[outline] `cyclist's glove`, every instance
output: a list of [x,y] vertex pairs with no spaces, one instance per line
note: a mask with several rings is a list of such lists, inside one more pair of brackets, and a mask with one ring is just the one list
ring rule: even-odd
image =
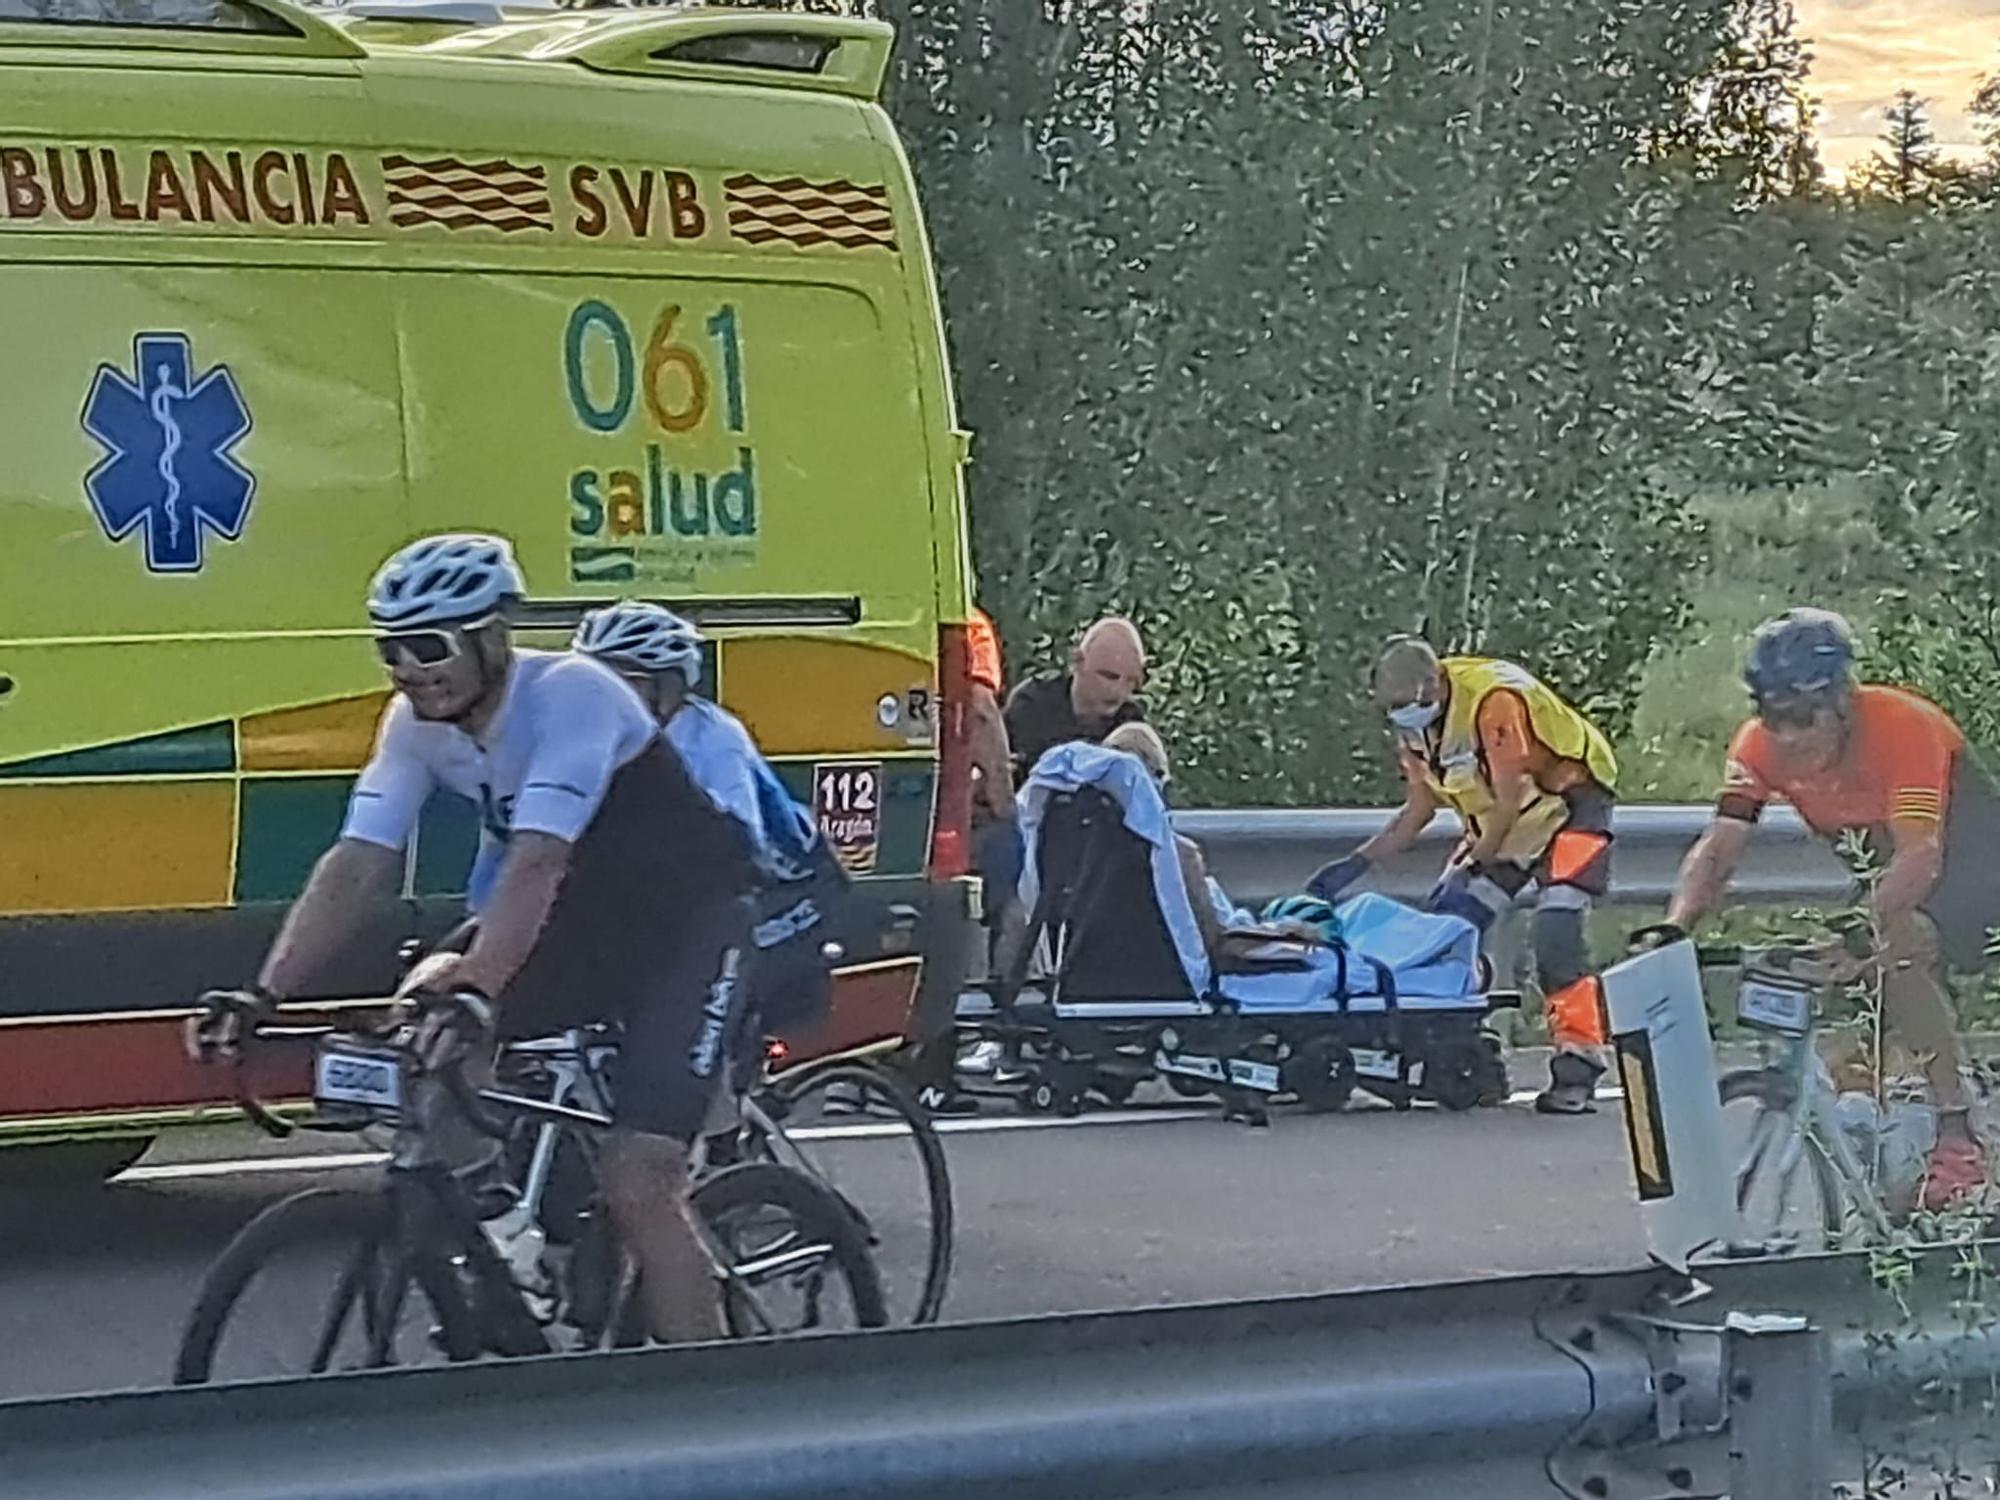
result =
[[1662,922],[1634,930],[1627,938],[1628,952],[1634,954],[1649,952],[1688,939],[1689,933],[1677,923]]
[[415,1044],[427,1070],[436,1071],[463,1059],[493,1035],[498,1017],[492,1000],[474,988],[462,985],[447,993],[415,996],[423,1009]]
[[1867,960],[1876,957],[1877,947],[1872,923],[1866,919],[1858,917],[1839,926],[1838,933],[1839,946],[1847,957],[1858,960]]
[[210,991],[201,996],[202,1011],[187,1023],[185,1041],[190,1058],[205,1062],[217,1057],[233,1056],[244,1038],[276,1013],[277,998],[258,984],[247,989]]
[[1306,881],[1305,890],[1307,894],[1330,903],[1336,901],[1349,886],[1366,875],[1372,862],[1362,854],[1354,853],[1324,865]]

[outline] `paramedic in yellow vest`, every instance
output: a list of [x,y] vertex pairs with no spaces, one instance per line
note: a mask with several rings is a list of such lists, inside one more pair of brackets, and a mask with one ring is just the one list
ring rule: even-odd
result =
[[1392,723],[1407,790],[1403,807],[1389,825],[1348,856],[1321,869],[1308,884],[1313,893],[1331,900],[1378,861],[1409,848],[1441,807],[1460,814],[1466,833],[1425,907],[1466,917],[1484,933],[1531,882],[1537,888],[1532,937],[1555,1050],[1548,1088],[1535,1099],[1541,1114],[1591,1113],[1607,1039],[1600,986],[1587,947],[1586,922],[1594,901],[1608,890],[1616,763],[1607,739],[1575,709],[1523,668],[1506,661],[1465,656],[1441,657],[1421,638],[1402,636],[1391,639],[1373,670],[1373,695]]

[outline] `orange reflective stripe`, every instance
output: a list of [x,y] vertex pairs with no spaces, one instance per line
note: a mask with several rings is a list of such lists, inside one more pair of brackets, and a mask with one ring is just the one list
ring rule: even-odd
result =
[[1550,881],[1557,884],[1573,881],[1580,877],[1610,843],[1610,836],[1604,833],[1565,829],[1557,833],[1548,855]]
[[1557,1046],[1602,1046],[1608,1041],[1608,1033],[1600,980],[1594,975],[1586,976],[1556,990],[1546,997],[1547,1015],[1552,1038]]
[[985,686],[996,695],[1000,694],[1003,680],[1001,655],[997,632],[989,616],[982,610],[974,608],[966,627],[968,658],[968,674],[974,684]]

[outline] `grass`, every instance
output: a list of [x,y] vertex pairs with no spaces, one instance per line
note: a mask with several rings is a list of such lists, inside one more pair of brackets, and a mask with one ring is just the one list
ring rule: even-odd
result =
[[1883,565],[1858,485],[1837,485],[1804,490],[1704,496],[1696,502],[1710,526],[1712,565],[1694,600],[1694,625],[1683,639],[1661,649],[1646,669],[1631,735],[1620,745],[1621,795],[1627,801],[1700,802],[1715,795],[1729,739],[1749,707],[1739,677],[1746,642],[1757,625],[1789,606],[1811,604],[1843,612],[1864,637],[1876,613],[1876,597],[1895,577]]

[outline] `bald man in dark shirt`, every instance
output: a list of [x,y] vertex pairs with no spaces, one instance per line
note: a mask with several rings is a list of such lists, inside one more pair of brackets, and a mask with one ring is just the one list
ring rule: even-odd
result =
[[1037,761],[1054,746],[1079,740],[1098,743],[1118,725],[1145,720],[1144,706],[1135,696],[1144,679],[1147,658],[1140,633],[1129,619],[1109,616],[1094,623],[1079,640],[1069,673],[1024,681],[1012,693],[1004,710],[1017,785],[1024,783]]

